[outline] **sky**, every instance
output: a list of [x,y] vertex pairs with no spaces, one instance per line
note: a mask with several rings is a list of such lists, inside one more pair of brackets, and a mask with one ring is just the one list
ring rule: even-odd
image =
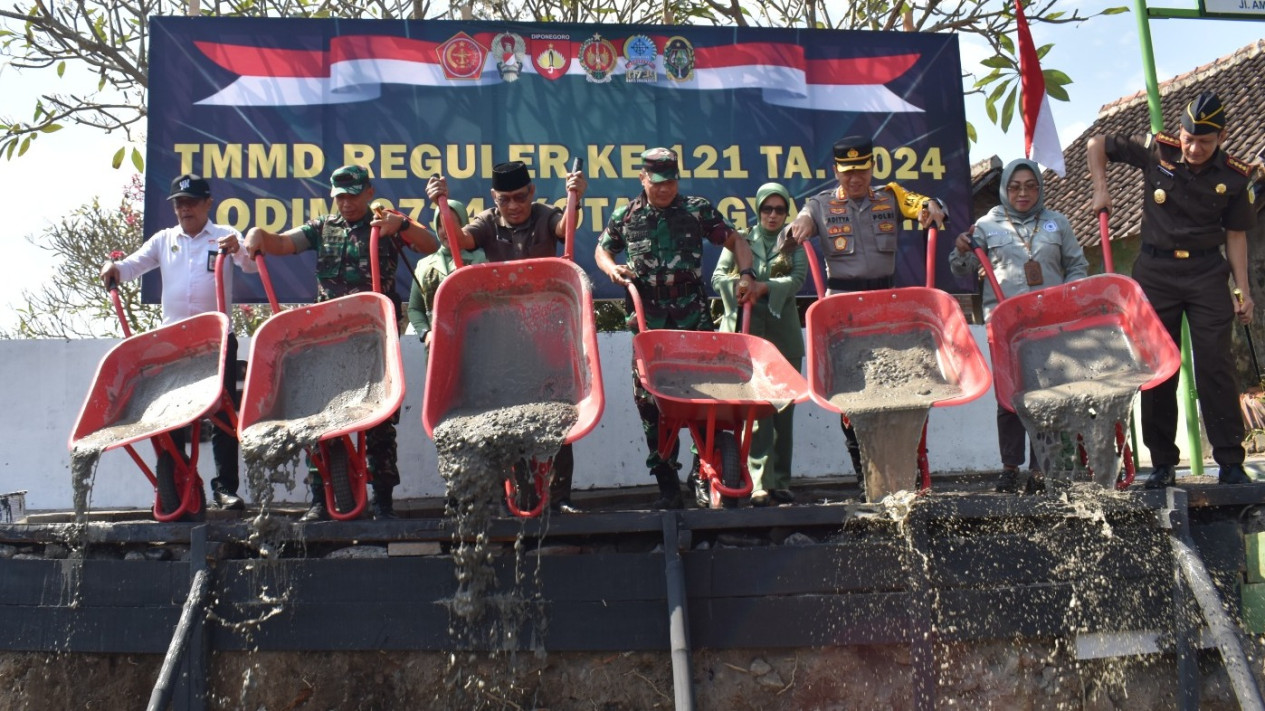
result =
[[[21,292],[35,289],[53,273],[49,255],[26,239],[28,235],[37,240],[59,217],[98,196],[104,206],[117,204],[131,175],[130,161],[117,171],[109,164],[122,139],[75,126],[35,140],[27,154],[9,162],[0,157],[0,192],[9,204],[5,250],[9,269],[0,284],[0,330],[16,326],[15,308],[25,302]],[[1074,81],[1067,86],[1070,102],[1052,101],[1054,120],[1065,147],[1093,123],[1101,106],[1145,88],[1136,17],[1131,13],[1100,18],[1078,25],[1034,25],[1032,31],[1036,45],[1055,44],[1042,62],[1044,67],[1061,69]],[[1247,21],[1154,19],[1149,22],[1158,79],[1162,81],[1218,59],[1265,36],[1265,21]],[[0,83],[4,98],[0,116],[28,116],[40,91],[70,82],[79,87],[92,86],[94,79],[69,73],[60,82],[51,71],[21,72],[0,64]],[[972,163],[996,155],[1006,161],[1023,155],[1022,122],[1016,117],[1006,134],[988,121],[980,95],[967,96],[967,119],[973,123],[980,139],[969,152]],[[961,50],[963,69],[979,71],[979,61],[988,55],[985,44],[963,36]],[[1066,4],[1084,8],[1083,13],[1120,4],[1125,0],[1075,0]],[[1193,9],[1193,2],[1167,2],[1164,6]]]

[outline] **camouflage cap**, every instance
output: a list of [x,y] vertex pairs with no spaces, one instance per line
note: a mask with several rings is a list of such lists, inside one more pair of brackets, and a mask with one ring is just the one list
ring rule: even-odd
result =
[[1226,124],[1226,115],[1223,105],[1215,93],[1209,92],[1202,92],[1188,104],[1182,116],[1181,122],[1184,129],[1191,134],[1197,134],[1218,133],[1224,129]]
[[331,176],[331,197],[343,194],[358,195],[364,191],[370,184],[369,174],[366,168],[356,165],[345,165],[335,170]]
[[172,200],[180,197],[207,198],[212,195],[208,181],[195,174],[185,174],[175,178],[172,182],[168,200]]
[[836,171],[840,173],[855,170],[865,170],[872,167],[873,147],[871,139],[863,136],[849,136],[838,140],[833,146],[834,163]]
[[656,147],[644,151],[641,155],[645,172],[649,174],[651,182],[656,183],[675,180],[679,180],[679,168],[677,154],[668,148]]

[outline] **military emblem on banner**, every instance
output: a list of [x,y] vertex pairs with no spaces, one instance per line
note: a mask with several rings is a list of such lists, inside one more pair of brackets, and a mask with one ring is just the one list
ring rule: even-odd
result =
[[625,79],[627,83],[648,83],[657,81],[657,70],[656,66],[657,48],[653,40],[645,35],[635,35],[625,40],[624,46],[625,68]]
[[617,64],[617,51],[612,43],[596,33],[592,37],[586,40],[580,45],[579,56],[579,63],[586,73],[588,81],[596,83],[606,83],[610,81]]
[[479,79],[488,53],[486,49],[465,32],[459,32],[435,49],[447,79]]
[[555,33],[540,33],[529,35],[529,47],[533,64],[538,74],[550,80],[557,80],[566,74],[572,58],[572,43],[570,35]]
[[523,68],[526,55],[526,43],[520,35],[513,33],[499,33],[492,39],[492,51],[496,61],[497,70],[502,80],[508,82],[516,82]]
[[667,42],[663,51],[664,67],[665,73],[670,80],[681,82],[692,79],[695,66],[695,55],[693,46],[688,40],[680,36],[672,36]]

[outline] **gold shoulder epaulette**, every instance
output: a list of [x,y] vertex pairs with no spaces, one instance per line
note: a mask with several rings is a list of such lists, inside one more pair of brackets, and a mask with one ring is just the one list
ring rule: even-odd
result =
[[1250,178],[1254,169],[1252,165],[1233,156],[1226,154],[1226,165],[1235,171],[1240,173]]
[[1161,132],[1154,134],[1154,139],[1158,142],[1170,146],[1180,148],[1181,144],[1178,138],[1169,134]]

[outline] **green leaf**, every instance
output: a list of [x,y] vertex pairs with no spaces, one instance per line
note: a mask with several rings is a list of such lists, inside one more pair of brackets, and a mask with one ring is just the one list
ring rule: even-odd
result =
[[1113,15],[1126,13],[1130,12],[1130,8],[1126,6],[1118,6],[1103,10],[1101,14],[1106,15]]
[[1044,58],[1053,47],[1053,44],[1047,44],[1037,49],[1036,53],[1039,60]]
[[978,138],[976,130],[972,123],[968,121],[966,125],[967,136],[970,143],[978,143]]
[[21,146],[18,152],[18,156],[20,157],[25,154],[29,148],[33,135],[27,135],[21,143]]
[[57,66],[57,74],[59,78],[63,77],[66,67],[66,61],[60,61]]
[[995,69],[987,75],[976,80],[972,88],[977,89],[981,88],[995,81],[1002,76],[1001,71],[996,69]]
[[64,127],[59,124],[48,124],[40,127],[39,131],[42,133],[52,133],[60,130]]
[[998,120],[998,114],[997,112],[996,101],[990,97],[991,98],[986,99],[985,106],[987,115],[991,123],[997,124]]
[[1002,83],[994,89],[987,99],[991,102],[996,102],[1000,100],[1004,92],[1010,87],[1013,82],[1013,78]]
[[1041,19],[1048,21],[1053,21],[1058,19],[1062,17],[1065,13],[1062,11],[1056,11],[1047,14]]
[[1043,73],[1044,80],[1047,86],[1053,84],[1061,86],[1074,82],[1068,75],[1061,71],[1056,69],[1045,69]]
[[1052,98],[1057,100],[1066,102],[1070,100],[1069,94],[1062,86],[1054,84],[1046,83],[1046,94]]
[[1006,57],[995,55],[995,56],[987,58],[981,61],[981,65],[995,69],[1000,69],[1015,68],[1015,62],[1012,60]]
[[117,169],[121,166],[123,159],[125,155],[126,147],[121,147],[114,155],[112,159],[112,167]]
[[132,163],[138,172],[144,173],[144,159],[139,150],[133,147],[132,152]]
[[1008,35],[1004,34],[998,35],[998,41],[1002,48],[1008,53],[1012,55],[1015,54],[1015,45]]
[[1016,86],[1008,95],[1003,105],[1001,115],[1001,122],[1000,126],[1003,132],[1007,131],[1011,122],[1014,117],[1014,109],[1018,93],[1018,89]]

